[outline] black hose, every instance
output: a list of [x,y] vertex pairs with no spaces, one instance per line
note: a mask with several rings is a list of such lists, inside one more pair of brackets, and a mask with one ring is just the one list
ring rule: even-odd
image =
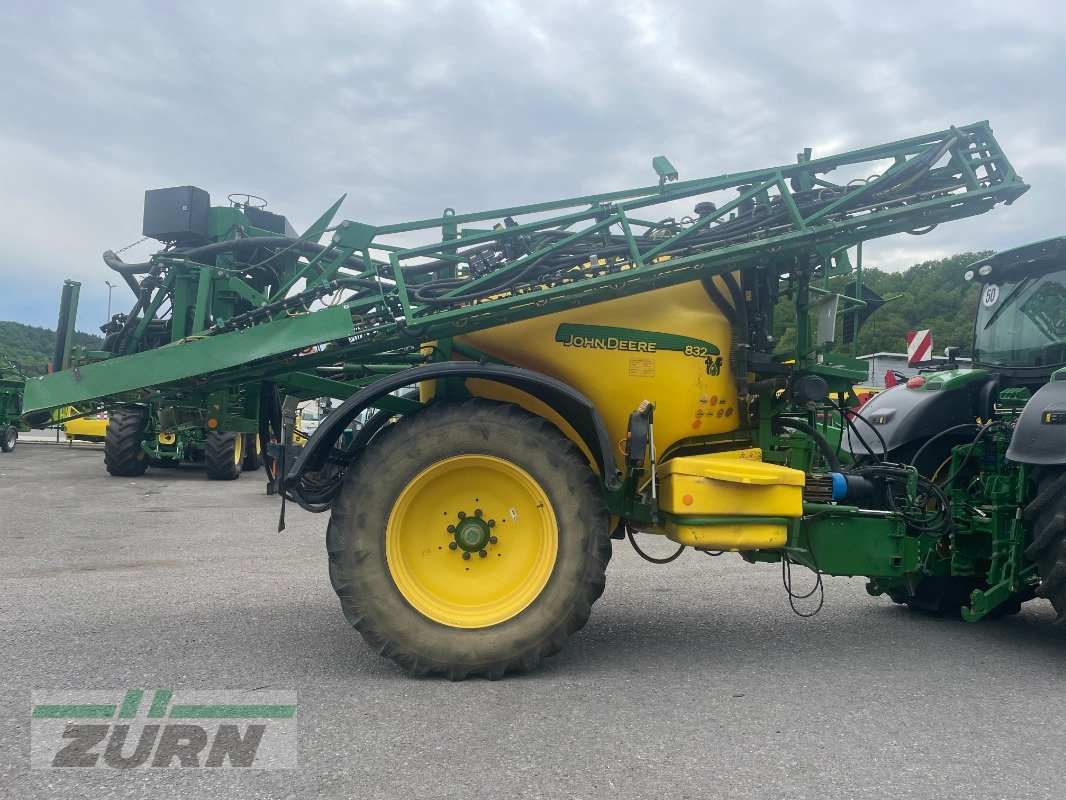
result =
[[[905,506],[901,507],[893,490],[893,485],[900,487],[902,492],[906,495],[912,467],[895,464],[883,463],[875,465],[853,468],[850,473],[870,479],[876,479],[884,484],[885,499],[890,510],[901,515],[906,523],[908,535],[917,536],[928,534],[941,535],[948,532],[952,523],[951,504],[942,487],[927,477],[918,474],[916,482],[921,493],[914,497],[907,496]],[[930,514],[925,508],[930,501],[936,505],[936,513]]]
[[701,279],[701,284],[704,290],[715,306],[726,317],[732,329],[736,330],[737,313],[734,307],[730,304],[714,282],[712,277]]
[[152,262],[132,263],[128,264],[122,261],[114,252],[109,250],[103,254],[103,260],[107,266],[118,273],[133,292],[138,298],[142,293],[142,288],[134,276],[150,272],[153,267]]
[[[848,414],[850,413],[849,409],[845,408],[841,399],[841,404],[839,408],[831,406],[829,408],[835,412],[839,413],[841,420],[847,425],[849,447],[852,445],[852,435],[858,438],[859,442],[866,451],[870,458],[879,463],[887,459],[887,453],[883,453],[879,454],[875,453]],[[843,428],[842,430],[842,440],[843,438]],[[851,451],[854,452],[853,446]]]
[[626,531],[630,543],[639,556],[650,563],[659,564],[666,564],[678,559],[685,549],[685,545],[679,545],[678,550],[668,557],[662,558],[652,556],[644,551],[638,546],[631,530],[627,526]]
[[[717,245],[789,221],[789,212],[782,197],[773,199],[769,205],[757,205],[749,212],[741,213],[705,231],[694,234],[684,242],[661,252],[663,256],[687,253]],[[570,269],[580,264],[593,253],[606,259],[629,257],[632,241],[622,236],[604,236],[604,242],[577,244],[566,252],[550,254],[537,261],[543,264],[542,277],[553,271]],[[909,161],[906,166],[893,176],[892,183],[877,194],[878,198],[897,193],[902,188],[909,188],[932,168],[939,159],[959,141],[958,134],[953,134]],[[478,298],[482,293],[458,294],[445,301],[439,296],[458,288],[472,279],[447,279],[447,283],[432,281],[421,285],[418,291],[424,301],[458,303]],[[841,187],[840,192],[833,191],[830,196],[816,195],[806,192],[793,194],[793,199],[801,213],[818,210],[848,195],[848,187]],[[456,264],[450,260],[438,260],[404,267],[405,274],[411,276],[430,273]],[[500,251],[505,246],[498,241],[481,243],[464,251],[457,251],[456,257],[461,259],[472,252],[490,250]],[[638,249],[657,246],[662,240],[645,235],[633,237]],[[492,287],[498,290],[530,278],[526,269],[520,276],[506,279]],[[847,202],[838,207],[836,214],[847,214],[863,196],[857,186],[855,201]],[[746,337],[747,320],[741,305],[735,307],[739,327]],[[563,231],[552,231],[555,236],[570,235]]]
[[[178,249],[167,252],[169,255],[196,260],[225,253],[263,248],[284,248],[314,256],[332,247],[293,237],[278,236],[274,237],[251,237],[223,241],[186,249]],[[104,261],[112,269],[124,275],[142,274],[152,269],[153,262],[134,263],[128,264],[123,262],[114,252],[109,250],[103,254]],[[361,257],[352,256],[344,264],[361,270],[366,267]]]
[[111,341],[109,351],[117,355],[120,354],[126,337],[132,330],[139,320],[137,316],[145,304],[142,297],[138,297],[125,322],[120,330]]
[[[849,414],[863,422],[876,436],[882,448],[882,453],[884,458],[888,458],[888,449],[886,441],[883,436],[872,423],[857,411],[853,410],[849,410]],[[858,432],[857,427],[852,426],[856,433]]]
[[791,418],[778,417],[774,421],[775,427],[797,430],[810,436],[831,467],[832,472],[841,472],[841,465],[836,453],[826,438],[814,427],[805,422]]
[[[196,260],[223,253],[264,248],[280,248],[308,255],[315,256],[333,247],[333,245],[321,245],[305,239],[283,236],[274,237],[250,237],[223,241],[175,252],[175,255]],[[361,256],[353,256],[346,260],[345,265],[361,271],[367,267]],[[259,266],[261,264],[250,264],[249,268]]]
[[122,261],[115,252],[108,250],[103,253],[102,257],[106,265],[113,270],[124,276],[130,276],[147,273],[152,269],[153,265],[152,261],[139,263],[127,263]]
[[976,423],[966,423],[949,428],[937,434],[926,441],[915,453],[908,463],[912,466],[916,466],[919,457],[935,442],[943,437],[955,432],[963,429],[980,428]]
[[950,487],[956,478],[972,455],[973,451],[976,446],[989,430],[995,427],[1004,424],[996,420],[991,420],[982,426],[968,447],[965,454],[956,468],[944,481],[942,489],[946,490]]
[[788,380],[784,377],[776,377],[761,380],[754,383],[751,390],[752,394],[761,396],[766,394],[773,395],[778,391],[787,388]]

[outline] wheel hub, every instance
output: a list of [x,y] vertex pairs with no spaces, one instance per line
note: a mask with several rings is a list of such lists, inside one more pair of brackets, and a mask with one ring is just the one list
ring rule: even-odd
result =
[[497,540],[490,530],[495,526],[495,520],[490,519],[485,520],[481,509],[476,509],[473,516],[469,516],[464,512],[458,512],[459,523],[455,525],[449,525],[447,529],[448,533],[453,535],[455,541],[449,545],[452,550],[462,550],[464,558],[469,558],[470,553],[478,553],[482,557],[486,557],[486,548],[490,543],[495,544]]

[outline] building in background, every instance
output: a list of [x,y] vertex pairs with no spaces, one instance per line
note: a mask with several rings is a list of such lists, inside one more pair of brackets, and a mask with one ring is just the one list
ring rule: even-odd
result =
[[[886,388],[885,376],[887,371],[891,370],[897,372],[906,378],[919,374],[919,369],[926,370],[932,367],[938,367],[946,364],[947,358],[943,356],[936,356],[917,365],[909,365],[906,353],[879,352],[872,354],[858,356],[869,363],[869,377],[867,385],[872,387],[881,388]],[[971,359],[958,357],[954,360],[960,366],[967,367],[971,366]]]

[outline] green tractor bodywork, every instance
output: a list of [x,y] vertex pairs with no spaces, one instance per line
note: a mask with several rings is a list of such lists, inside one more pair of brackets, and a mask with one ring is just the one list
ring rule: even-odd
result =
[[[352,221],[333,222],[340,200],[301,235],[248,201],[216,209],[192,186],[168,191],[196,217],[172,222],[159,194],[146,197],[146,232],[168,245],[143,264],[124,264],[109,252],[104,258],[135,290],[136,306],[108,323],[104,351],[61,353],[66,369],[27,383],[26,412],[37,413],[72,403],[151,408],[155,435],[187,431],[258,432],[267,455],[272,490],[312,511],[326,511],[376,433],[398,416],[434,416],[421,400],[397,394],[416,384],[435,387],[434,400],[469,400],[471,378],[520,390],[560,416],[592,462],[606,508],[627,527],[736,525],[733,516],[698,518],[664,510],[656,500],[655,448],[629,446],[621,467],[597,407],[566,383],[495,358],[461,341],[473,332],[675,286],[735,277],[736,293],[715,302],[732,323],[734,341],[707,365],[708,375],[731,375],[742,403],[736,431],[681,441],[676,453],[759,448],[762,461],[801,470],[807,477],[801,515],[761,517],[755,508],[741,522],[788,527],[781,547],[742,551],[746,560],[803,564],[823,574],[867,576],[872,590],[905,597],[931,575],[974,579],[971,619],[1031,592],[1039,577],[1024,553],[1033,535],[1020,509],[1032,498],[1028,466],[1008,460],[1011,425],[1025,409],[1021,383],[991,399],[996,421],[974,440],[973,421],[993,418],[966,412],[971,434],[966,441],[948,440],[933,471],[908,464],[922,443],[946,428],[938,416],[895,449],[880,446],[876,407],[898,423],[906,410],[867,405],[855,416],[845,401],[868,375],[866,363],[838,353],[831,341],[837,311],[860,321],[869,304],[861,298],[861,261],[848,253],[868,239],[917,231],[1010,204],[1027,190],[984,122],[819,159],[804,150],[795,164],[684,182],[665,158],[656,158],[657,185],[551,202],[379,226]],[[297,402],[319,396],[347,399],[324,420],[293,464],[288,446]],[[992,366],[928,375],[926,396],[981,398]],[[775,356],[774,307],[781,297],[795,301],[797,350]],[[652,407],[630,416],[632,442],[651,440]],[[854,297],[829,292],[830,280],[848,275],[856,277]],[[1045,328],[1052,312],[1047,289],[1031,308]],[[941,417],[959,413],[934,402]],[[72,324],[76,303],[64,302]]]
[[26,428],[21,423],[23,393],[25,382],[25,376],[12,368],[0,367],[0,451],[9,452],[13,450],[17,441],[19,430]]
[[[1024,512],[1034,498],[1039,477],[1066,464],[1066,238],[1057,238],[1007,250],[971,266],[965,278],[982,284],[975,327],[973,367],[932,372],[882,393],[865,405],[855,427],[879,457],[887,447],[889,460],[930,464],[952,505],[951,531],[937,541],[929,540],[910,569],[898,576],[881,576],[871,582],[870,591],[920,606],[962,606],[962,616],[974,621],[990,613],[1016,610],[1019,603],[1032,597],[1040,581],[1035,561],[1025,554],[1033,541],[1030,516]],[[854,436],[845,444],[856,459],[871,458]]]

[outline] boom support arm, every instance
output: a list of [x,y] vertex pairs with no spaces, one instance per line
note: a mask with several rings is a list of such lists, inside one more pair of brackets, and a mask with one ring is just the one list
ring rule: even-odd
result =
[[[1027,190],[984,122],[816,160],[801,154],[796,164],[684,182],[666,182],[675,175],[664,170],[659,185],[463,215],[448,210],[442,217],[379,227],[348,220],[328,228],[328,213],[301,238],[220,241],[207,247],[159,252],[148,265],[156,285],[178,287],[168,276],[190,268],[210,271],[224,262],[227,276],[277,270],[289,277],[273,282],[250,311],[207,319],[200,334],[156,350],[84,365],[28,383],[26,411],[45,410],[78,401],[108,399],[117,402],[211,391],[336,364],[408,358],[423,342],[751,267],[766,269],[805,285],[842,250],[867,240],[983,213],[1001,202],[1009,204]],[[322,315],[312,304],[329,299],[329,324],[303,326],[300,336],[290,334],[301,317]],[[327,342],[329,348],[307,354],[307,346]],[[694,203],[697,216],[679,218]],[[313,242],[327,232],[330,239],[322,246]],[[245,352],[244,342],[253,339],[257,345]]]

